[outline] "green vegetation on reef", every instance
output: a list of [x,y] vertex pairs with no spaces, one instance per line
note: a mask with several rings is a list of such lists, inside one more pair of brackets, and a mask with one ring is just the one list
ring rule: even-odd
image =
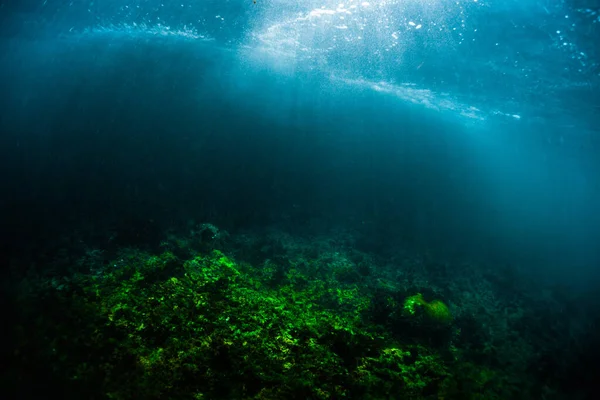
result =
[[434,322],[442,324],[449,324],[452,320],[452,316],[447,306],[440,300],[434,300],[430,302],[426,301],[421,293],[418,293],[412,296],[407,297],[404,303],[404,313],[410,316],[415,316],[419,315],[419,311],[422,310],[425,317]]
[[[353,283],[341,283],[334,278],[343,274],[334,270],[331,278],[311,276],[299,266],[282,269],[271,263],[259,268],[235,261],[217,249],[181,261],[170,251],[156,256],[128,249],[99,273],[80,273],[60,281],[47,282],[38,289],[38,295],[22,300],[25,306],[33,307],[38,302],[50,302],[55,315],[36,319],[33,326],[20,325],[19,330],[35,329],[38,339],[23,339],[18,348],[22,355],[34,348],[45,348],[44,360],[51,364],[56,376],[79,388],[96,391],[94,398],[123,399],[479,399],[504,398],[490,370],[476,367],[461,360],[460,352],[449,342],[442,349],[389,333],[384,326],[367,318],[373,302],[369,292]],[[422,309],[428,318],[450,327],[453,319],[447,306],[438,299],[427,303],[420,293],[406,298],[403,311],[415,316]],[[315,267],[309,263],[304,269]]]

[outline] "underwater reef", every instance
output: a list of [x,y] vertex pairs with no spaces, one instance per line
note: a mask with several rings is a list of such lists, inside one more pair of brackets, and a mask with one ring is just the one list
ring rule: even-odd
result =
[[506,285],[519,285],[518,279],[504,280],[489,272],[476,274],[467,266],[451,268],[423,257],[384,259],[359,251],[345,239],[292,237],[281,232],[231,235],[207,223],[187,235],[169,234],[155,251],[124,246],[110,251],[90,249],[78,258],[70,257],[62,274],[45,274],[34,270],[22,275],[12,289],[13,312],[8,318],[14,343],[7,352],[11,367],[5,382],[20,399],[50,392],[64,399],[487,399],[561,398],[561,362],[568,365],[564,344],[573,333],[574,321],[556,319],[552,311],[569,304],[557,305],[555,297],[532,299],[531,292]]

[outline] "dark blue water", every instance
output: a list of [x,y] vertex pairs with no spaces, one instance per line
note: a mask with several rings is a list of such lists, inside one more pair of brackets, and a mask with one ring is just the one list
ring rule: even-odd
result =
[[361,250],[392,258],[399,250],[432,255],[453,263],[471,262],[483,269],[515,268],[522,275],[551,285],[565,284],[570,296],[585,296],[598,288],[600,271],[600,4],[596,1],[298,1],[272,0],[200,1],[37,1],[0,2],[0,165],[2,169],[2,240],[4,265],[24,259],[39,266],[81,241],[98,248],[116,236],[123,239],[122,246],[158,246],[166,231],[207,221],[231,232],[257,232],[269,228],[302,236],[344,229],[357,237]]

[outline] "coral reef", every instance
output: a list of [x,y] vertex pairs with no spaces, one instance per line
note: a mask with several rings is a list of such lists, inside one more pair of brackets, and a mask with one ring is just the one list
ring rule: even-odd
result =
[[[522,339],[515,339],[511,351],[508,345],[509,335],[500,334],[500,323],[485,325],[487,313],[474,320],[470,297],[463,292],[445,292],[436,282],[405,271],[420,271],[424,268],[381,266],[374,256],[345,249],[343,242],[308,241],[274,233],[272,238],[258,240],[245,236],[233,237],[209,226],[187,236],[170,235],[161,245],[162,251],[155,254],[132,248],[123,248],[110,260],[101,251],[92,251],[80,259],[74,271],[50,278],[32,275],[22,280],[16,301],[20,310],[13,333],[18,340],[13,353],[13,379],[24,387],[26,376],[53,383],[63,398],[128,399],[479,399],[536,398],[543,390],[546,397],[552,391],[549,385],[539,388],[521,375],[536,360],[535,350]],[[491,310],[499,305],[500,299],[486,306]],[[485,291],[474,292],[483,301]],[[441,298],[450,299],[451,309]]]

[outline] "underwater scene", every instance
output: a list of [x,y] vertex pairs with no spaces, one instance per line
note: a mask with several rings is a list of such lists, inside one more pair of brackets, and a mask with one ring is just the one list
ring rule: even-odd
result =
[[0,0],[0,293],[3,339],[0,343],[0,399],[123,400],[520,400],[584,400],[600,398],[600,3],[596,0]]

